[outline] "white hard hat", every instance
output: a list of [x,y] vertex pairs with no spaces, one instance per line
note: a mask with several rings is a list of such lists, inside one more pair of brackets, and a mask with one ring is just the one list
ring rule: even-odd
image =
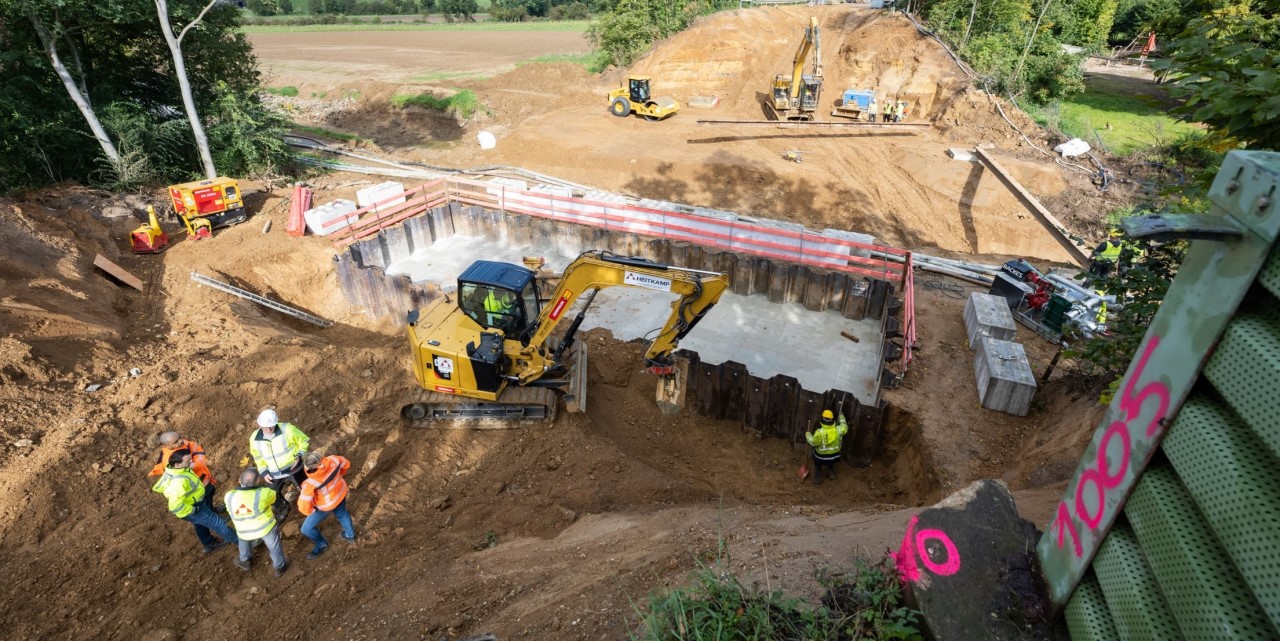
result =
[[278,424],[278,417],[276,413],[273,409],[269,408],[261,411],[257,418],[257,424],[261,427],[272,427]]

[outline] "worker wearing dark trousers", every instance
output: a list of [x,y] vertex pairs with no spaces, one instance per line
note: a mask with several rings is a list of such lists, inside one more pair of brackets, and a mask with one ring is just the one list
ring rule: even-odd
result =
[[836,477],[835,463],[841,459],[842,441],[848,430],[847,421],[841,412],[837,423],[835,414],[830,410],[824,410],[819,427],[815,432],[805,432],[806,440],[813,449],[812,457],[814,464],[814,485],[820,485],[822,481],[822,470],[826,467],[830,480]]

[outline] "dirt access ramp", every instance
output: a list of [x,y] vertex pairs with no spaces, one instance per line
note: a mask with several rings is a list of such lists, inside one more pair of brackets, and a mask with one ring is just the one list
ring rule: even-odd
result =
[[[1017,135],[996,112],[991,98],[973,89],[945,51],[899,16],[849,5],[744,9],[718,13],[661,43],[628,70],[611,70],[600,80],[568,65],[536,65],[468,85],[493,112],[473,119],[449,149],[398,148],[431,163],[460,167],[499,164],[519,166],[604,189],[802,223],[814,229],[830,228],[870,233],[887,242],[913,249],[937,248],[964,253],[1015,255],[1046,261],[1067,261],[1064,251],[997,179],[977,166],[947,158],[946,149],[984,144],[1035,194],[1059,194],[1077,179],[1045,160],[1024,159]],[[774,74],[788,72],[810,14],[820,18],[826,83],[819,120],[830,120],[830,104],[844,88],[874,88],[880,94],[912,100],[912,120],[928,120],[936,127],[919,135],[837,129],[772,129],[698,126],[698,118],[763,120],[762,100]],[[651,75],[655,95],[669,95],[686,105],[692,96],[720,96],[715,109],[683,108],[678,115],[655,124],[633,116],[621,120],[607,113],[606,93],[630,72]],[[497,148],[482,152],[473,139],[482,128],[498,135]],[[784,152],[803,151],[802,164],[783,160]]]

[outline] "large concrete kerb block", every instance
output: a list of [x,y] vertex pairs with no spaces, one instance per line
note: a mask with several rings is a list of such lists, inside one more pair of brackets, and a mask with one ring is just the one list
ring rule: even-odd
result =
[[964,310],[964,320],[970,349],[975,349],[978,340],[985,336],[1001,340],[1012,341],[1016,333],[1016,324],[1011,311],[1004,298],[981,292],[972,292],[969,297]]
[[922,612],[925,626],[935,641],[1018,640],[1055,640],[1068,638],[1063,623],[1050,620],[1050,607],[1036,563],[1035,548],[1041,534],[1034,525],[1020,517],[1007,487],[1001,481],[981,480],[970,485],[911,518],[900,549],[893,555],[911,603]]

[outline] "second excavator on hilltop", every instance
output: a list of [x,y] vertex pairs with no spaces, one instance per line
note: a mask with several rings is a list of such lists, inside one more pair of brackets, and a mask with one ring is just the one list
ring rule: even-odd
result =
[[[663,377],[676,376],[674,352],[679,342],[714,306],[728,286],[727,274],[681,268],[598,250],[584,252],[566,268],[550,297],[542,298],[536,269],[541,261],[526,259],[526,266],[490,261],[476,261],[459,276],[456,306],[448,295],[408,315],[408,330],[415,378],[422,389],[417,399],[402,408],[402,417],[413,424],[430,419],[552,419],[558,402],[554,389],[563,390],[569,411],[585,410],[586,352],[574,338],[597,292],[605,287],[630,286],[678,294],[669,317],[650,344],[644,358],[649,371]],[[585,298],[581,309],[557,343],[550,336],[578,299]]]
[[[792,74],[777,74],[770,88],[770,92],[764,103],[767,115],[773,120],[803,122],[813,120],[817,109],[823,82],[823,69],[821,60],[819,20],[815,16],[810,18],[810,23],[804,33],[804,37],[793,59]],[[806,59],[811,50],[813,54],[813,69],[811,74],[803,74]]]

